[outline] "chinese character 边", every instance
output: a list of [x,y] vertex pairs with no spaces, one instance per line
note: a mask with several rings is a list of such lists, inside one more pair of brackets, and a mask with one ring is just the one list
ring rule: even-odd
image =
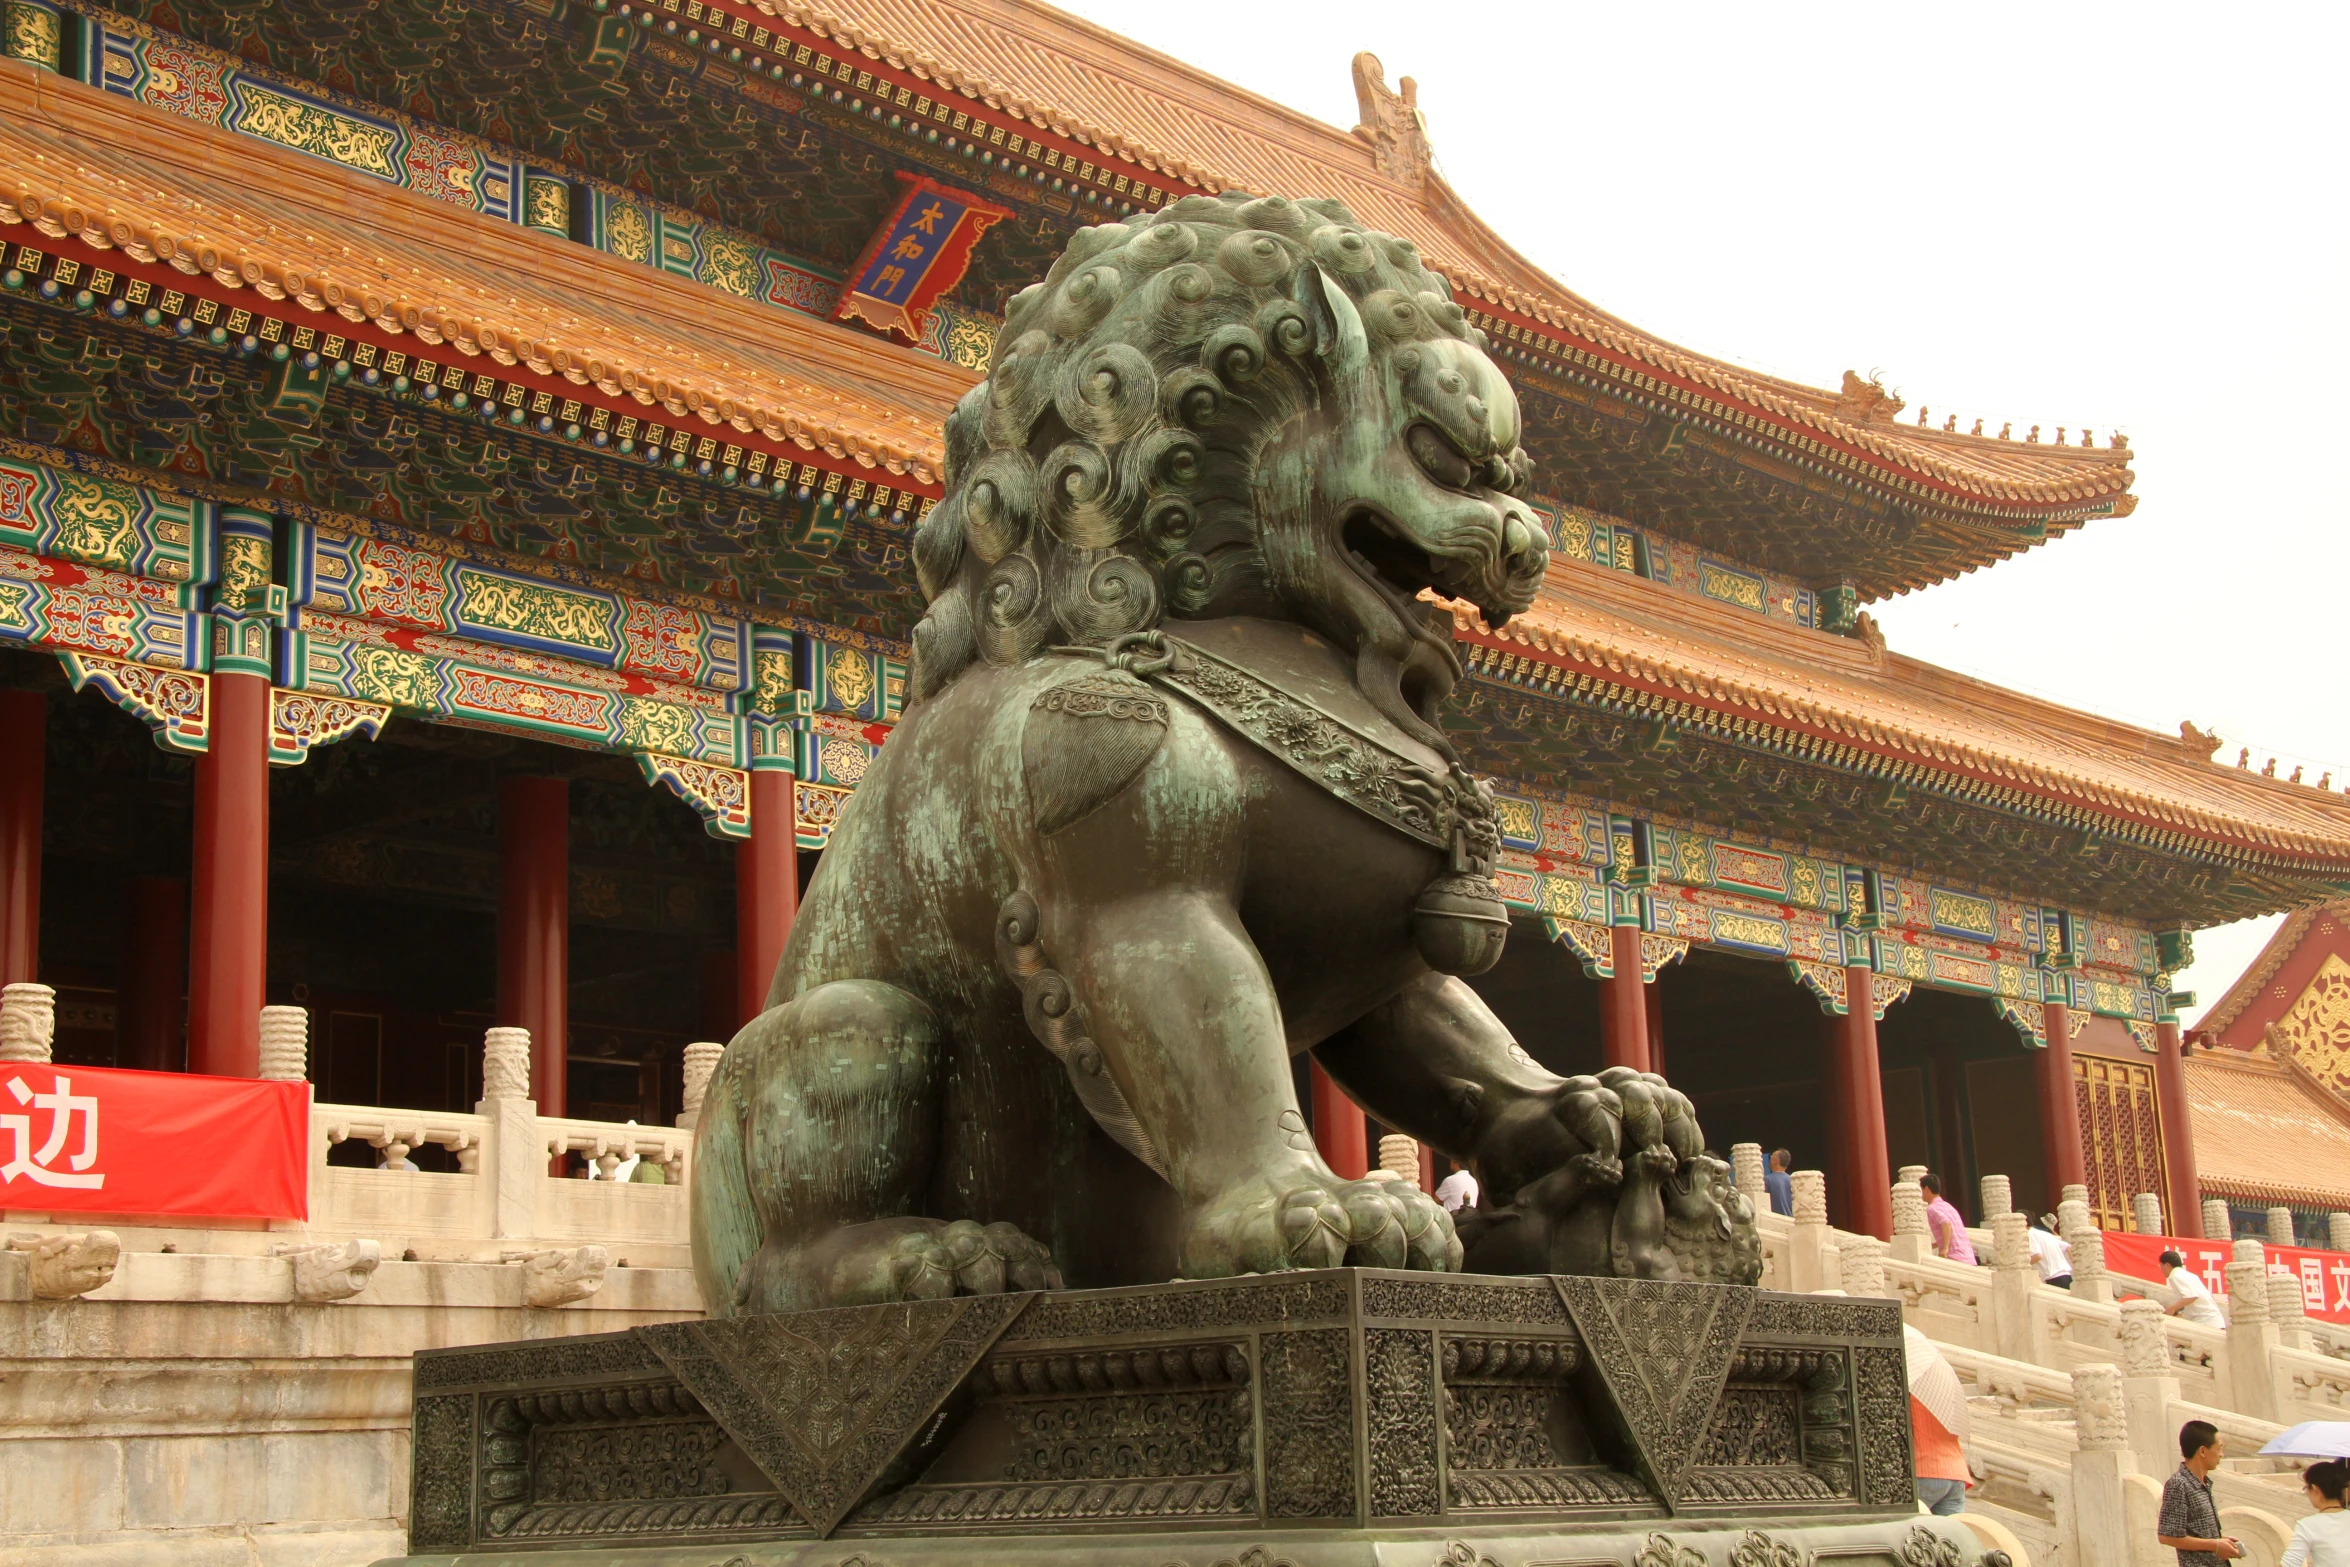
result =
[[[94,1095],[73,1095],[69,1077],[57,1075],[51,1092],[35,1092],[19,1077],[12,1077],[5,1086],[9,1097],[30,1111],[22,1114],[0,1113],[0,1133],[11,1136],[14,1151],[5,1163],[0,1163],[0,1185],[24,1177],[34,1184],[57,1188],[102,1189],[104,1173],[70,1173],[49,1167],[64,1150],[75,1120],[81,1121],[80,1147],[65,1160],[71,1172],[87,1172],[97,1159],[98,1101]],[[48,1115],[45,1140],[35,1147],[33,1122],[40,1111]]]
[[900,239],[890,252],[892,259],[918,262],[925,253],[924,247],[909,234]]
[[932,199],[917,216],[910,226],[911,231],[935,237],[937,233],[937,225],[944,218],[943,208],[939,202]]

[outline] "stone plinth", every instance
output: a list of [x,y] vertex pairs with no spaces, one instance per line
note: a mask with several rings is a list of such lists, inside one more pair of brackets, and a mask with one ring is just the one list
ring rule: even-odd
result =
[[[1296,1562],[1372,1561],[1371,1542],[1408,1538],[1515,1543],[1509,1557],[1631,1562],[1652,1530],[1715,1531],[1723,1559],[1758,1519],[1801,1554],[1834,1538],[1901,1543],[1915,1526],[1899,1306],[1889,1301],[1799,1297],[1743,1288],[1609,1279],[1452,1277],[1348,1269],[1125,1289],[984,1297],[640,1328],[593,1338],[430,1352],[417,1357],[410,1551],[443,1559],[560,1546],[606,1561],[614,1548],[687,1546],[697,1563],[740,1543],[767,1561],[839,1562],[859,1549],[897,1565],[1003,1559],[1145,1564],[1219,1558],[1218,1535],[1277,1543]],[[1549,1536],[1573,1537],[1572,1551],[1537,1548]]]

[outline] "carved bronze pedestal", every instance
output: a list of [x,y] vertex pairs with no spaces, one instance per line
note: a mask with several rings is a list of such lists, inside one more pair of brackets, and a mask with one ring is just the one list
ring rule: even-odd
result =
[[1642,1567],[1803,1567],[1808,1558],[1867,1557],[1882,1567],[1961,1567],[1978,1553],[1915,1515],[1899,1308],[1889,1301],[1793,1296],[1736,1287],[1595,1278],[1506,1278],[1342,1269],[1124,1289],[978,1297],[664,1325],[613,1335],[430,1352],[417,1356],[411,1548],[419,1556],[592,1550],[599,1562],[786,1564],[1086,1561],[1163,1564],[1365,1562],[1635,1563]]

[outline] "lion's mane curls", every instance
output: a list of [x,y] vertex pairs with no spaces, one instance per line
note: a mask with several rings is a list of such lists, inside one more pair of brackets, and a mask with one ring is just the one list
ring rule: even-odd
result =
[[1045,279],[1012,299],[987,378],[962,398],[945,425],[947,497],[922,520],[914,555],[928,610],[915,633],[915,697],[933,695],[976,659],[1014,665],[1055,644],[1101,644],[1175,617],[1279,612],[1266,593],[1250,483],[1264,442],[1323,397],[1318,358],[1330,331],[1315,272],[1348,292],[1374,349],[1435,336],[1479,338],[1409,241],[1365,229],[1335,201],[1191,195],[1146,218],[1079,230]]

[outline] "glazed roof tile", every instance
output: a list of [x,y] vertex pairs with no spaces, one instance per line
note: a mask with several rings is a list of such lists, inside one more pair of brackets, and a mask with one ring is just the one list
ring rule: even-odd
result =
[[193,274],[198,251],[217,251],[214,279],[265,282],[298,272],[323,324],[328,284],[338,285],[355,319],[402,320],[424,349],[461,331],[496,356],[536,344],[535,366],[561,347],[581,369],[570,378],[583,383],[600,366],[607,389],[666,383],[672,404],[732,408],[735,425],[935,483],[944,416],[975,377],[953,366],[786,311],[755,310],[701,285],[440,203],[304,154],[173,116],[12,61],[0,66],[0,216],[149,259],[155,236],[172,236],[185,254],[175,265]]
[[2190,1051],[2184,1065],[2199,1180],[2206,1192],[2243,1201],[2261,1201],[2335,1209],[2350,1208],[2350,1108],[2303,1072],[2277,1059],[2224,1049]]
[[1714,713],[1817,736],[1832,744],[2063,805],[2302,864],[2350,865],[2350,798],[2213,764],[2181,740],[2002,688],[1865,642],[1774,622],[1606,568],[1555,560],[1537,604],[1496,634],[1465,603],[1452,606],[1459,634],[1471,641],[1603,678]]
[[1408,185],[1383,173],[1371,143],[1035,0],[829,0],[821,6],[760,1],[773,14],[1065,133],[1130,153],[1146,165],[1210,188],[1340,198],[1366,224],[1413,240],[1459,292],[1597,345],[1636,363],[1862,451],[1885,465],[1995,501],[2058,508],[2109,499],[2128,509],[2129,450],[2032,443],[1898,425],[1833,391],[1759,374],[1672,344],[1606,313],[1543,272],[1476,215],[1436,173]]

